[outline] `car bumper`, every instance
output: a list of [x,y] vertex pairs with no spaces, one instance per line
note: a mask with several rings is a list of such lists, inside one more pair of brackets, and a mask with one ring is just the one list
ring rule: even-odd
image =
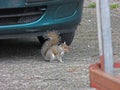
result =
[[[41,6],[45,6],[47,7],[44,13],[40,18],[33,22],[20,24],[4,25],[0,25],[0,33],[1,37],[7,36],[9,36],[7,37],[16,35],[17,36],[21,35],[25,36],[29,35],[34,36],[39,36],[44,32],[48,30],[57,30],[62,33],[63,32],[71,32],[75,30],[73,28],[77,26],[80,23],[81,19],[83,4],[83,0],[52,0],[50,1],[46,0],[46,2],[39,2],[45,0],[33,0],[37,2],[32,2],[32,0],[26,0],[28,2],[25,2],[25,0],[15,0],[17,2],[12,5],[10,4],[6,6],[4,5],[3,7],[1,4],[0,9],[11,8],[15,8],[30,7]],[[10,2],[12,0],[8,0],[9,3]],[[15,4],[18,3],[20,4]]]

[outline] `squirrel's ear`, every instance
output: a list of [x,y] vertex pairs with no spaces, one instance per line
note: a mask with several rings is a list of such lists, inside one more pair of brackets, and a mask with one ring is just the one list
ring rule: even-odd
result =
[[61,47],[61,43],[60,45],[57,45]]
[[66,44],[66,42],[63,43]]

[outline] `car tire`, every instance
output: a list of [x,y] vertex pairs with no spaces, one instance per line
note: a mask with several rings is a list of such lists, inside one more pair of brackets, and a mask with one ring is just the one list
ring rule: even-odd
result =
[[[74,31],[74,32],[63,33],[61,34],[60,35],[61,38],[60,43],[62,43],[66,42],[67,45],[70,45],[72,42],[74,38],[75,32],[75,30]],[[38,39],[40,43],[40,47],[43,45],[46,40],[41,36],[38,36]],[[73,28],[75,29],[76,29],[77,28]]]
[[46,40],[41,36],[38,36],[39,44],[40,42],[40,47],[42,47],[42,46]]
[[61,43],[67,42],[65,43],[68,45],[70,45],[72,43],[75,33],[76,32],[70,32],[68,33],[64,33],[60,35],[61,37]]

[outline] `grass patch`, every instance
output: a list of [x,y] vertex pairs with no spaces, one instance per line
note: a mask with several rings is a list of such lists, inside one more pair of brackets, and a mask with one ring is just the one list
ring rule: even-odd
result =
[[[110,5],[111,10],[112,9],[116,9],[120,7],[119,5],[120,4],[114,3]],[[88,8],[96,8],[96,3],[95,2],[91,2],[88,6]]]
[[96,8],[96,3],[95,2],[91,2],[88,6],[88,8]]
[[117,4],[111,4],[110,7],[111,9],[115,9],[119,8],[119,5]]

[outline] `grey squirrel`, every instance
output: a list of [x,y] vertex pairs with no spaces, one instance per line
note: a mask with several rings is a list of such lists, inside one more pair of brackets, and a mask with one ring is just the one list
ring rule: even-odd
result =
[[70,50],[70,46],[68,46],[65,42],[60,44],[59,45],[60,41],[60,37],[58,33],[54,31],[49,31],[51,32],[47,32],[44,36],[45,39],[47,39],[43,45],[41,49],[41,53],[45,60],[47,60],[51,62],[55,60],[59,60],[59,62],[63,62],[62,59],[63,56],[65,52],[69,52]]

